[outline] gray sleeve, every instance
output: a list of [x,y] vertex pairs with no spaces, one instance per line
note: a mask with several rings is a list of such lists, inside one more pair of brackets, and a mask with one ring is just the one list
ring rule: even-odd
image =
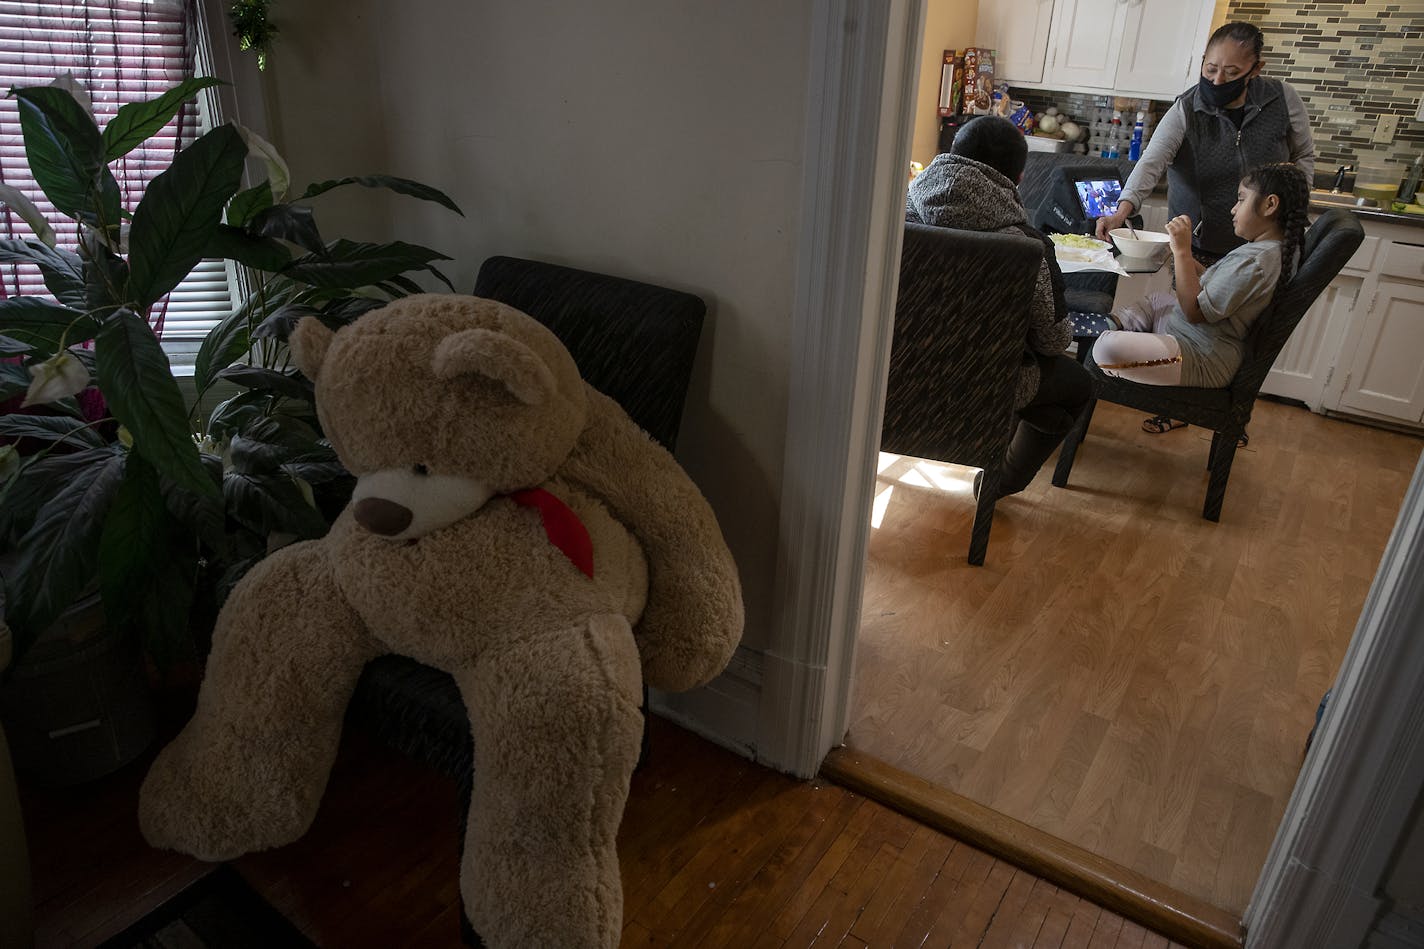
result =
[[1202,273],[1200,293],[1196,299],[1206,322],[1216,323],[1229,317],[1235,317],[1247,324],[1266,307],[1274,293],[1276,279],[1262,267],[1257,255],[1232,252]]
[[1131,202],[1136,212],[1140,211],[1144,201],[1151,193],[1176,155],[1184,139],[1186,131],[1186,118],[1179,99],[1168,110],[1154,129],[1147,146],[1125,184],[1120,197]]
[[1287,106],[1289,121],[1288,143],[1290,160],[1298,166],[1305,174],[1308,182],[1312,188],[1315,160],[1315,145],[1310,127],[1308,114],[1299,93],[1288,83],[1282,83],[1282,93]]

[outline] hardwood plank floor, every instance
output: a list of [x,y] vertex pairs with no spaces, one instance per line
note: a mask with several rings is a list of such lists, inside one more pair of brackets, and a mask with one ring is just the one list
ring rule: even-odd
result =
[[1249,446],[1237,453],[1220,524],[1200,519],[1210,433],[1193,427],[1153,436],[1140,431],[1142,412],[1100,403],[1066,490],[1049,485],[1051,462],[1025,493],[998,504],[985,567],[970,567],[965,560],[973,511],[970,469],[884,455],[874,510],[848,744],[855,749],[1239,915],[1244,908],[1294,784],[1317,705],[1338,669],[1424,441],[1419,438],[1324,418],[1297,407],[1261,400],[1252,421]]
[[[655,717],[652,761],[635,776],[619,842],[626,905],[622,947],[887,947],[1016,946],[1052,949],[1089,946],[1169,946],[1168,941],[1014,867],[831,783],[799,781],[754,765]],[[453,782],[357,734],[347,735],[316,823],[297,844],[240,859],[235,866],[257,891],[319,945],[329,947],[458,947],[458,904]],[[197,861],[148,849],[137,832],[135,802],[146,759],[98,782],[61,792],[21,786],[32,858],[39,948],[93,946],[129,925],[207,870]]]

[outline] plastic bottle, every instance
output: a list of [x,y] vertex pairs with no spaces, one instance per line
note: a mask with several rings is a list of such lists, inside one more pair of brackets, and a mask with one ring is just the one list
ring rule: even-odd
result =
[[1414,203],[1415,195],[1420,189],[1421,177],[1424,177],[1424,154],[1415,157],[1408,173],[1403,180],[1396,194],[1396,199],[1408,203]]
[[1101,157],[1116,158],[1120,157],[1122,124],[1120,112],[1114,111],[1111,122],[1111,126],[1108,135],[1106,153]]
[[1129,159],[1135,161],[1140,158],[1144,131],[1144,113],[1140,110],[1136,116],[1136,120],[1133,129],[1128,154]]

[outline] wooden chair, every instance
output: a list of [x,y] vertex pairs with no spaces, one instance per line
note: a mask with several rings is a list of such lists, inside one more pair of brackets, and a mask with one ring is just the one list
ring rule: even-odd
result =
[[1218,522],[1238,441],[1249,423],[1257,395],[1274,361],[1305,313],[1359,247],[1365,234],[1354,214],[1340,208],[1325,211],[1306,232],[1297,271],[1247,332],[1244,360],[1228,387],[1216,389],[1145,385],[1104,374],[1090,355],[1085,363],[1095,381],[1095,400],[1089,404],[1079,422],[1066,437],[1053,478],[1053,485],[1066,487],[1078,448],[1084,438],[1098,398],[1209,429],[1214,432],[1207,464],[1210,474],[1202,515],[1207,520]]
[[981,232],[906,223],[881,442],[882,451],[983,468],[968,560],[976,566],[984,563],[1001,466],[1014,427],[1014,394],[1026,338],[1030,298],[1041,263],[1044,244],[1024,236]]

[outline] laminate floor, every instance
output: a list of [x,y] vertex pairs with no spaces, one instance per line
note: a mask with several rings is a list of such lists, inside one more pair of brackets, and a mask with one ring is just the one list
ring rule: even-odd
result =
[[1250,445],[1237,453],[1220,524],[1200,518],[1210,433],[1192,426],[1156,436],[1140,431],[1143,412],[1101,403],[1066,490],[1050,486],[1051,461],[1025,493],[998,504],[985,567],[967,565],[972,470],[885,455],[877,485],[848,742],[856,749],[1234,913],[1244,909],[1295,781],[1317,705],[1338,670],[1424,440],[1319,416],[1299,407],[1261,401],[1250,426]]

